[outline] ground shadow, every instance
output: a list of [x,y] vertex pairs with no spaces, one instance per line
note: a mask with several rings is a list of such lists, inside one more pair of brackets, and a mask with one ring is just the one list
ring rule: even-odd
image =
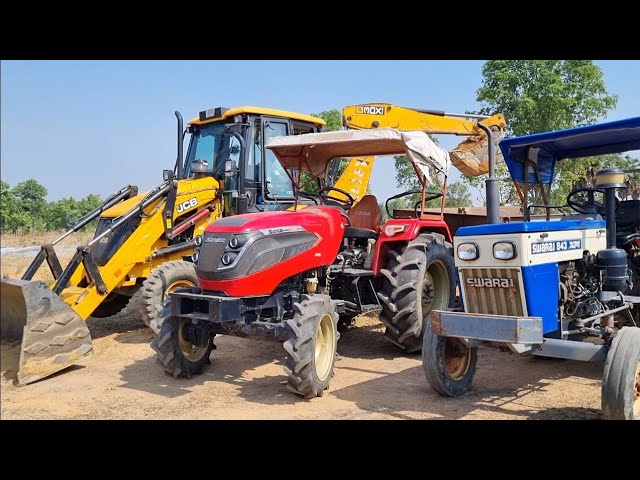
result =
[[[204,368],[202,374],[194,376],[190,379],[175,378],[165,373],[161,365],[157,362],[155,354],[147,358],[139,360],[123,368],[120,373],[121,379],[125,382],[122,387],[143,391],[172,398],[187,394],[194,387],[205,383],[233,385],[237,389],[240,396],[251,402],[265,404],[291,404],[303,398],[288,391],[285,385],[287,378],[282,368],[283,359],[286,354],[280,342],[225,336],[218,336],[215,340],[217,347],[211,354],[211,364]],[[254,371],[260,367],[260,374]]]
[[578,407],[565,407],[563,408],[551,408],[532,413],[529,417],[530,420],[553,420],[557,419],[568,420],[602,420],[602,412],[598,409]]
[[[212,352],[211,359],[212,364],[206,367],[201,375],[195,376],[191,379],[175,378],[165,374],[161,366],[157,363],[155,354],[125,367],[120,373],[124,383],[123,387],[144,391],[173,398],[188,393],[192,387],[205,383],[213,383],[230,384],[237,388],[239,396],[249,402],[266,405],[292,404],[309,401],[288,390],[286,384],[288,378],[283,369],[286,353],[280,342],[254,338],[242,338],[230,336],[217,336],[215,340],[217,349]],[[336,372],[340,367],[340,360],[342,355],[352,358],[370,359],[381,358],[388,360],[405,356],[420,358],[418,354],[407,354],[384,338],[383,334],[384,328],[375,318],[362,320],[342,331],[338,346],[338,357],[336,365]],[[102,328],[103,335],[119,332],[119,341],[126,343],[137,342],[137,334],[130,323],[115,323],[110,320],[108,330]],[[104,321],[96,318],[96,322]]]
[[[336,378],[355,372],[374,374],[376,378],[341,388],[330,387],[328,394],[342,400],[354,403],[361,410],[401,419],[418,418],[448,419],[471,418],[593,418],[596,410],[575,408],[557,408],[530,401],[531,395],[545,389],[553,382],[577,382],[590,386],[599,384],[603,367],[582,362],[547,360],[521,357],[486,348],[480,349],[477,373],[472,391],[461,398],[445,398],[434,392],[425,380],[422,366],[416,366],[421,354],[407,354],[383,338],[383,328],[372,320],[343,331],[338,346],[338,356],[335,369]],[[124,388],[143,391],[170,398],[183,396],[199,385],[211,384],[213,393],[219,388],[223,396],[235,392],[247,402],[264,405],[291,405],[308,401],[286,389],[287,377],[282,368],[286,354],[281,343],[254,338],[241,338],[230,336],[217,336],[215,341],[218,347],[211,355],[212,364],[206,367],[202,374],[189,379],[174,378],[164,373],[154,354],[124,367],[120,373]],[[137,341],[128,339],[127,335],[137,336],[136,332],[128,332],[126,325],[120,332],[122,342]],[[390,361],[381,368],[381,363],[356,362],[363,359],[381,359]],[[388,372],[404,357],[402,365],[414,365],[399,371]]]
[[398,357],[420,358],[419,352],[415,353],[407,353],[389,341],[384,335],[385,326],[374,316],[359,316],[354,323],[347,327],[341,329],[338,347],[338,354],[347,356],[351,358],[368,359],[379,359],[392,360]]
[[[108,318],[100,318],[88,317],[87,324],[93,339],[97,339],[114,334],[118,334],[113,338],[117,341],[125,343],[148,343],[152,340],[153,336],[152,330],[143,323],[142,319],[131,316],[120,316],[118,314]],[[125,334],[138,331],[145,328],[149,333],[149,338],[143,335],[139,336],[139,342],[131,341],[137,336],[127,335],[123,335]]]
[[[529,395],[546,388],[550,383],[560,381],[573,382],[572,376],[582,377],[581,383],[598,385],[603,367],[582,362],[540,362],[533,359],[491,351],[481,353],[478,363],[478,369],[472,390],[466,395],[456,398],[443,397],[432,390],[426,380],[421,366],[413,367],[343,388],[331,391],[332,395],[340,399],[355,403],[360,409],[399,419],[429,418],[434,419],[487,418],[511,418],[515,416],[527,418],[593,418],[592,409],[569,408],[542,408],[536,403],[528,402]],[[508,358],[499,363],[500,355]]]
[[121,387],[145,392],[170,398],[178,397],[190,393],[192,388],[198,385],[205,383],[209,378],[205,375],[198,375],[194,376],[190,379],[176,379],[165,373],[161,366],[156,360],[156,356],[152,355],[143,359],[137,360],[123,368],[120,372],[121,380],[125,382]]

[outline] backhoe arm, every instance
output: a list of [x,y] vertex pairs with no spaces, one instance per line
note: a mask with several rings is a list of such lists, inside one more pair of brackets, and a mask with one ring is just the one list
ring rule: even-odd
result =
[[[406,131],[415,130],[423,131],[430,134],[448,134],[470,136],[450,152],[451,159],[454,166],[467,176],[477,176],[488,172],[488,152],[486,135],[478,125],[479,122],[493,129],[495,142],[503,137],[506,124],[503,114],[496,114],[490,117],[468,114],[455,114],[442,111],[406,108],[386,103],[374,103],[368,104],[347,106],[343,108],[343,125],[350,129],[389,128]],[[499,149],[496,149],[497,164],[503,160]]]

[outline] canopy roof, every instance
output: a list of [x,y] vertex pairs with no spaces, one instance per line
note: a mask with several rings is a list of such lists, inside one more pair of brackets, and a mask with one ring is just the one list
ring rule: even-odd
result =
[[275,137],[270,140],[266,148],[271,149],[285,169],[295,169],[320,177],[324,176],[330,161],[334,158],[347,157],[394,155],[406,155],[426,177],[431,182],[430,167],[435,168],[437,172],[447,173],[450,165],[449,153],[435,144],[424,131],[411,131],[401,132],[395,129],[385,128],[384,129],[348,130]]
[[499,145],[512,178],[519,182],[524,182],[524,163],[527,152],[530,161],[538,166],[540,175],[540,183],[531,167],[529,170],[528,179],[529,183],[539,183],[548,184],[552,182],[557,161],[567,158],[585,157],[640,149],[640,117],[633,117],[628,119],[569,129],[503,139]]

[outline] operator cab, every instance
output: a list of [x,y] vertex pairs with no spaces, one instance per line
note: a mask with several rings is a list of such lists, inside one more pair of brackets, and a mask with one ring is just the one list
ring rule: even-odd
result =
[[306,115],[278,110],[255,107],[225,108],[219,107],[200,112],[199,117],[190,121],[187,131],[191,136],[184,167],[185,178],[195,178],[202,175],[203,166],[206,162],[205,176],[211,176],[220,182],[224,197],[224,215],[228,216],[243,213],[286,209],[294,203],[294,194],[291,178],[277,160],[273,152],[265,149],[265,145],[272,137],[306,134],[320,131],[325,124],[322,119]]

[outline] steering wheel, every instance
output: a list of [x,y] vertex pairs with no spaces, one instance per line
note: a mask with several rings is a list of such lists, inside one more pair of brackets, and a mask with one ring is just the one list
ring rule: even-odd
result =
[[[355,204],[355,199],[347,192],[341,189],[334,187],[329,186],[321,188],[318,192],[318,196],[326,203],[331,202],[336,202],[342,207],[348,210]],[[325,194],[330,191],[333,190],[342,194],[348,198],[346,200]]]
[[314,202],[315,205],[319,205],[317,198],[319,197],[319,195],[313,192],[298,191],[298,195],[301,197],[308,199]]
[[[599,214],[604,217],[606,214],[606,208],[604,204],[596,200],[595,199],[595,193],[600,193],[604,194],[603,190],[595,188],[583,187],[584,188],[579,188],[571,192],[567,197],[567,204],[576,211],[581,214]],[[573,198],[582,193],[587,193],[587,199]],[[616,196],[616,210],[618,209],[620,202]]]

